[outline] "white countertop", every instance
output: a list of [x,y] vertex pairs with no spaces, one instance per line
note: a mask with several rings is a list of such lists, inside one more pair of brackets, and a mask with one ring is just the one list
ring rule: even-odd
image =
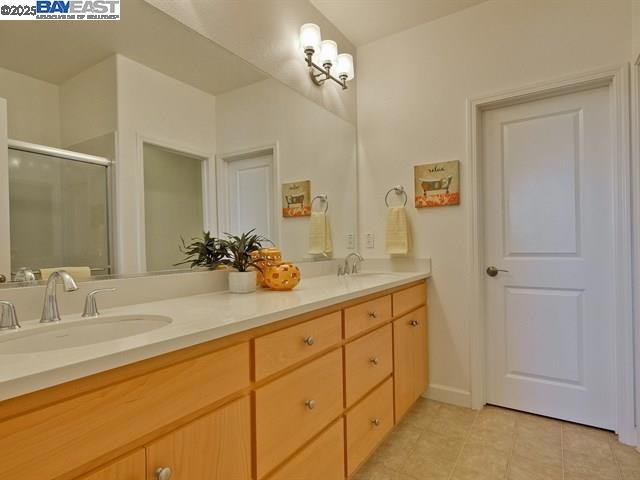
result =
[[[108,309],[101,312],[102,317],[125,315],[160,315],[172,318],[172,323],[158,329],[126,338],[66,349],[23,354],[2,354],[2,342],[25,332],[52,327],[35,321],[24,322],[20,332],[0,332],[0,401],[142,360],[226,336],[356,298],[427,278],[428,272],[390,273],[345,277],[330,275],[304,279],[295,290],[287,292],[260,290],[254,294],[233,294],[221,292],[184,297]],[[65,316],[61,321],[66,323],[87,321],[78,314]]]

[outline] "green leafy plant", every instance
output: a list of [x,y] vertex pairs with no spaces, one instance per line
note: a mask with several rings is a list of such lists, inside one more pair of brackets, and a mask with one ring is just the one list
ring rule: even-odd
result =
[[224,264],[227,252],[226,248],[222,244],[221,240],[211,236],[210,232],[203,232],[203,238],[193,237],[188,245],[181,236],[182,245],[179,246],[180,252],[185,255],[185,261],[173,265],[177,266],[189,264],[191,268],[198,267],[202,267],[210,269],[214,269],[219,266]]
[[260,249],[263,243],[269,241],[264,237],[255,233],[255,228],[248,232],[237,235],[225,234],[227,238],[220,241],[221,246],[226,250],[225,258],[222,262],[226,265],[230,266],[240,272],[246,272],[251,266],[259,270],[260,268],[251,256],[251,253]]

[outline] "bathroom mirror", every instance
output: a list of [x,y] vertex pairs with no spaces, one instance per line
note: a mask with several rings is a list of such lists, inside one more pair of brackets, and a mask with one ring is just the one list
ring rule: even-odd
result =
[[[71,267],[80,281],[91,276],[156,273],[189,267],[176,265],[184,259],[180,244],[207,231],[216,236],[255,229],[281,248],[285,259],[295,261],[345,256],[356,232],[356,127],[141,0],[127,0],[119,22],[5,22],[0,30],[0,43],[11,48],[0,49],[0,100],[0,137],[0,179],[9,188],[0,188],[0,224],[10,226],[0,234],[0,272],[8,281],[38,278],[50,268]],[[333,249],[322,254],[309,255],[310,205],[315,210],[328,212],[332,233]]]

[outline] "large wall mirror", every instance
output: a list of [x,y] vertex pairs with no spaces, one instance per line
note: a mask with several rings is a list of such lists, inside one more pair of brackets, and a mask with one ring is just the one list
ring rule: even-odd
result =
[[[207,231],[216,237],[254,229],[278,245],[288,260],[319,259],[344,256],[356,231],[356,127],[277,81],[142,0],[128,0],[120,22],[6,22],[0,30],[0,43],[12,47],[0,49],[0,97],[6,100],[6,138],[1,130],[0,179],[7,178],[8,191],[0,191],[0,222],[9,226],[9,232],[0,233],[0,273],[10,282],[45,278],[50,269],[71,268],[81,280],[91,276],[137,274],[185,269],[180,244]],[[328,212],[334,248],[324,253],[309,254],[309,202],[316,196],[312,209]],[[283,183],[294,190],[283,193]]]

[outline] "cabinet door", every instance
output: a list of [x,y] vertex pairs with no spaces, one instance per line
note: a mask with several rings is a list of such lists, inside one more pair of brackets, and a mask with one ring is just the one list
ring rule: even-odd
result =
[[139,449],[133,453],[89,475],[81,477],[79,480],[145,480],[145,454],[144,449]]
[[428,382],[428,355],[427,332],[427,320],[426,307],[422,307],[398,319],[393,322],[394,336],[394,370],[395,392],[395,410],[396,422],[404,415],[409,408],[426,389]]
[[161,438],[147,447],[147,480],[155,480],[159,478],[158,469],[170,469],[172,473],[168,478],[172,480],[249,480],[251,476],[251,447],[250,402],[247,396],[221,408]]

